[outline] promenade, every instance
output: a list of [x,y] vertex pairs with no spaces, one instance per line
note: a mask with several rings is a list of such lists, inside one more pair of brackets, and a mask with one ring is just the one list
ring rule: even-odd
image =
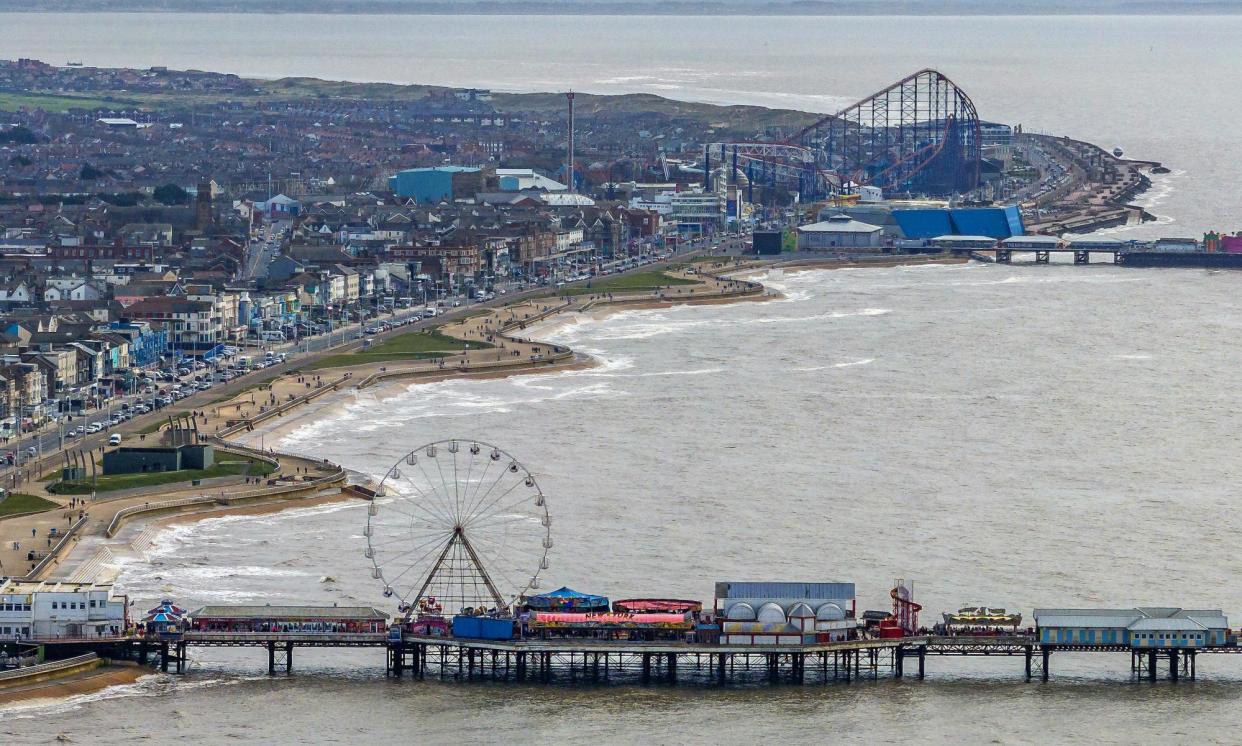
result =
[[[742,270],[750,264],[725,259],[667,271],[669,285],[627,292],[596,292],[576,287],[571,294],[532,298],[481,310],[436,328],[444,337],[489,345],[475,350],[446,349],[443,354],[423,354],[372,361],[358,343],[349,344],[347,355],[330,349],[330,361],[359,362],[332,367],[317,367],[315,359],[306,360],[295,370],[244,390],[229,399],[188,411],[201,435],[215,440],[218,449],[271,460],[272,473],[255,481],[242,475],[214,480],[210,486],[181,483],[140,490],[140,494],[58,495],[47,490],[55,479],[31,479],[20,489],[57,504],[52,510],[0,520],[0,575],[38,580],[107,581],[114,547],[109,541],[126,518],[154,517],[184,520],[240,511],[270,510],[328,500],[350,499],[341,489],[346,479],[339,465],[266,449],[253,450],[239,442],[247,433],[270,426],[285,415],[342,390],[359,389],[390,380],[435,380],[448,377],[509,375],[591,364],[589,359],[565,348],[527,337],[527,327],[562,314],[590,312],[615,307],[651,307],[687,303],[705,303],[764,297],[759,283],[730,279],[715,272]],[[152,445],[162,440],[162,431],[139,435],[137,443]],[[141,550],[150,539],[145,530],[125,550]],[[422,331],[397,329],[383,336],[389,340]],[[227,451],[217,457],[228,460]]]

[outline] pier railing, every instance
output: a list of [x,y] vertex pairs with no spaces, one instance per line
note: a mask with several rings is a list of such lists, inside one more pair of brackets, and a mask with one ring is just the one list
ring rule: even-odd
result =
[[307,631],[291,632],[238,632],[216,631],[187,631],[181,637],[182,642],[194,644],[237,645],[265,644],[271,642],[282,642],[320,644],[326,643],[349,644],[386,645],[389,637],[386,632],[369,633],[355,632],[311,632]]

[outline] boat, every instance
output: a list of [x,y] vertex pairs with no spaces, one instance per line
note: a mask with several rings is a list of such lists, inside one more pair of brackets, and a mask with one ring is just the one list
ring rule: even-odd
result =
[[84,62],[79,61],[67,61],[66,64],[67,67],[82,67]]

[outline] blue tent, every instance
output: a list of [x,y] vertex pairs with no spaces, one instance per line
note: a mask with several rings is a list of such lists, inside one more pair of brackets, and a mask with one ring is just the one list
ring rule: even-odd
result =
[[567,587],[562,587],[556,590],[530,597],[526,600],[526,608],[541,611],[575,611],[582,612],[609,611],[609,599],[604,596],[580,593]]

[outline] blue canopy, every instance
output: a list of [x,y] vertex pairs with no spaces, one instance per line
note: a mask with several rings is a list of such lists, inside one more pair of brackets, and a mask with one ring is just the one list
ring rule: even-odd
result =
[[527,598],[526,606],[531,609],[549,611],[563,611],[567,610],[582,611],[609,610],[609,599],[603,596],[581,593],[567,587],[562,587],[553,591]]

